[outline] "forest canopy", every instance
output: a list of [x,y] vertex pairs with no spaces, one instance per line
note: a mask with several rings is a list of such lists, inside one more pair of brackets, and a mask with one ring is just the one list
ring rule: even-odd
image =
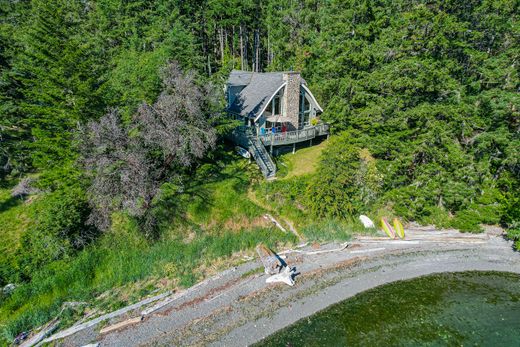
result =
[[0,286],[12,282],[29,282],[41,266],[73,257],[98,239],[122,215],[129,217],[148,238],[161,239],[161,216],[183,218],[180,199],[197,182],[211,182],[219,173],[225,131],[233,127],[221,114],[224,109],[222,88],[231,69],[255,71],[300,71],[324,110],[322,119],[331,125],[332,135],[314,174],[264,184],[266,191],[276,191],[282,202],[296,206],[311,220],[352,220],[362,213],[395,215],[404,219],[475,232],[485,223],[506,227],[520,246],[520,46],[519,1],[513,0],[424,1],[420,0],[201,0],[190,1],[153,0],[7,0],[0,3],[0,187],[16,187],[11,198],[0,204],[0,213],[36,193],[34,218],[25,226],[16,250],[0,257]]

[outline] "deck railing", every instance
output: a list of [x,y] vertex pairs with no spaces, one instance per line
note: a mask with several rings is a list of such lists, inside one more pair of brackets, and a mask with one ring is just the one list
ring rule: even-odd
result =
[[328,124],[323,123],[318,125],[305,128],[298,130],[283,132],[261,134],[263,135],[258,135],[258,137],[262,142],[265,146],[274,145],[272,146],[290,144],[311,140],[317,136],[327,135],[329,128]]
[[279,132],[274,133],[270,132],[263,134],[256,134],[255,128],[251,127],[243,126],[238,127],[233,131],[232,136],[235,142],[245,147],[248,138],[255,138],[261,141],[264,146],[268,146],[286,145],[310,140],[318,136],[328,135],[329,131],[329,125],[325,123],[321,123],[316,125],[293,131]]

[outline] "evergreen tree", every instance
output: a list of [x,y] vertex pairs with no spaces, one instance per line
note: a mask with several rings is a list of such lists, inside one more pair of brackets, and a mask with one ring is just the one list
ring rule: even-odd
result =
[[52,168],[74,158],[74,154],[71,148],[71,130],[77,126],[78,122],[92,118],[101,107],[96,93],[99,82],[96,69],[99,65],[93,63],[88,36],[81,29],[89,10],[88,4],[78,1],[40,1],[32,1],[28,15],[30,19],[20,27],[19,42],[20,50],[14,58],[11,75],[18,87],[17,91],[21,96],[16,103],[19,110],[18,121],[31,131],[31,140],[27,143],[34,165],[39,168]]

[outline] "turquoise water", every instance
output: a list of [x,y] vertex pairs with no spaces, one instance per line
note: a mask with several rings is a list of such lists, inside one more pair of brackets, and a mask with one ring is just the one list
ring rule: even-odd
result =
[[259,346],[439,346],[520,346],[520,276],[516,274],[493,272],[465,272],[461,273],[446,273],[422,277],[406,281],[396,282],[369,290],[328,308],[310,317],[303,319],[258,343]]

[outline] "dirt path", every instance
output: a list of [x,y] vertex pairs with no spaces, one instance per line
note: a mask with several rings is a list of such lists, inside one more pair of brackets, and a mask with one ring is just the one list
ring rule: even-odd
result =
[[[462,234],[455,231],[438,231],[427,228],[407,229],[407,239],[403,241],[380,238],[362,238],[354,241],[344,251],[309,255],[298,253],[288,254],[286,261],[300,272],[293,288],[283,284],[269,285],[265,283],[266,276],[260,271],[260,263],[253,261],[225,272],[203,283],[181,296],[170,298],[166,305],[143,316],[142,320],[134,319],[142,315],[143,309],[135,310],[101,325],[96,325],[58,341],[57,345],[68,346],[81,346],[99,341],[100,346],[133,346],[210,345],[243,346],[256,342],[285,326],[365,290],[393,281],[406,279],[438,272],[479,270],[486,271],[494,270],[520,273],[520,253],[512,251],[512,244],[496,234]],[[336,244],[329,244],[322,247],[330,249],[337,248]],[[100,334],[101,327],[109,332]]]

